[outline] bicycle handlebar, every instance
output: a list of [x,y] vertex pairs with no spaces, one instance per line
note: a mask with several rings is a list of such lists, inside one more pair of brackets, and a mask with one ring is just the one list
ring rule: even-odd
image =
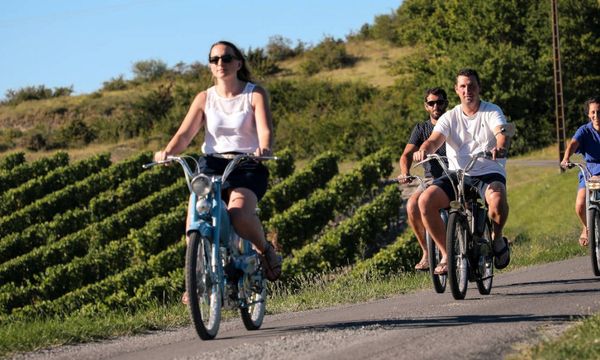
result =
[[[165,160],[150,162],[141,166],[145,169],[158,165],[171,163],[172,162],[177,162],[182,166],[190,192],[192,192],[191,182],[195,175],[198,175],[199,169],[199,163],[193,156],[172,156],[168,155]],[[221,178],[223,182],[227,177],[239,163],[245,160],[255,160],[259,161],[274,160],[278,160],[279,158],[275,156],[257,156],[253,154],[245,153],[241,154],[214,154],[213,156],[231,160],[225,169]],[[185,160],[185,158],[189,158],[193,160],[196,165],[196,172],[193,171]]]

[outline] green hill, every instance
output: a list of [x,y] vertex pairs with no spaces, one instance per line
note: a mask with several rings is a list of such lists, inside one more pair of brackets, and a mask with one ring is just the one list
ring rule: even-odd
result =
[[[290,147],[300,158],[313,156],[325,150],[336,150],[351,158],[360,158],[385,145],[400,150],[412,125],[424,117],[421,103],[422,94],[427,87],[442,86],[451,92],[456,71],[465,66],[479,70],[483,84],[483,98],[499,104],[518,128],[512,151],[519,153],[541,148],[555,141],[553,73],[549,1],[542,0],[450,2],[440,0],[406,0],[393,14],[377,16],[372,24],[366,24],[344,40],[327,38],[313,47],[298,46],[294,48],[283,39],[273,40],[265,48],[247,50],[247,57],[256,77],[271,92],[278,148]],[[212,84],[206,64],[194,63],[169,69],[154,61],[139,61],[145,70],[130,81],[119,78],[107,79],[102,88],[91,94],[76,96],[57,96],[63,92],[41,91],[46,89],[20,89],[0,107],[0,150],[51,151],[64,148],[79,149],[91,145],[106,151],[124,143],[135,149],[156,149],[164,144],[180,123],[194,94]],[[600,11],[598,0],[560,1],[559,18],[567,131],[571,132],[584,121],[581,105],[586,98],[599,91],[600,66],[600,27],[596,26]],[[24,100],[41,94],[50,98],[39,100]],[[308,135],[298,139],[298,131]]]

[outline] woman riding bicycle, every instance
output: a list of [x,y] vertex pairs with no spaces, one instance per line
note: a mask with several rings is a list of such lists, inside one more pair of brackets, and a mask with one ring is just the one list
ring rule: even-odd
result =
[[[167,156],[179,154],[186,149],[200,129],[204,127],[205,135],[202,151],[205,155],[200,160],[200,172],[209,175],[221,175],[229,160],[217,155],[241,153],[253,153],[258,156],[270,156],[273,142],[272,118],[265,89],[253,83],[243,53],[233,44],[226,41],[219,41],[211,46],[208,59],[215,85],[197,94],[178,130],[163,151],[156,152],[154,156],[155,161],[164,161]],[[267,168],[259,162],[248,161],[234,170],[223,185],[224,196],[233,226],[238,234],[251,242],[259,253],[266,277],[273,282],[281,275],[281,257],[277,255],[271,243],[266,240],[261,224],[256,212],[257,203],[266,192],[269,174]]]
[[[568,145],[561,163],[562,167],[566,168],[570,158],[573,153],[578,153],[583,155],[586,162],[586,166],[592,176],[600,175],[600,97],[596,96],[588,99],[584,104],[585,112],[590,121],[578,129]],[[583,226],[579,240],[579,244],[584,247],[588,245],[588,231],[586,225],[586,200],[585,179],[581,173],[579,176],[579,185],[575,205],[575,210]]]

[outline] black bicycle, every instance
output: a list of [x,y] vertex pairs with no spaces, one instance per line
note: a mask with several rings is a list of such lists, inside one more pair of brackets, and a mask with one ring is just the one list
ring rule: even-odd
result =
[[[435,242],[428,231],[425,232],[429,266],[429,273],[436,293],[444,293],[446,288],[447,276],[444,274],[436,274],[434,270],[438,266],[441,261],[441,253]],[[411,181],[418,180],[422,188],[426,187],[425,179],[416,175],[410,175],[405,178]],[[445,224],[447,223],[448,217],[446,209],[440,210],[440,215]],[[388,181],[388,183],[399,183],[398,179]],[[414,165],[418,166],[419,164]]]
[[491,159],[491,152],[481,152],[473,156],[471,160],[465,168],[450,172],[443,161],[444,157],[434,154],[429,155],[425,161],[437,160],[449,177],[457,199],[450,202],[446,232],[446,248],[448,256],[448,280],[454,299],[460,300],[465,298],[469,282],[476,282],[480,294],[487,295],[491,293],[493,278],[493,262],[494,256],[492,247],[491,228],[491,221],[487,215],[488,211],[486,202],[481,197],[477,189],[472,186],[470,176],[466,175],[480,157]]

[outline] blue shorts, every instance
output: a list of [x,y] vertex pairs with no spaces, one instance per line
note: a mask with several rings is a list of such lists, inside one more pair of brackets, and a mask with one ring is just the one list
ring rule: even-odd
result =
[[[224,199],[227,199],[228,190],[239,188],[246,188],[250,190],[256,195],[258,200],[262,198],[266,192],[268,184],[269,171],[262,163],[252,160],[241,162],[236,168],[228,177],[222,186]],[[209,175],[222,175],[226,167],[230,160],[208,155],[199,157],[199,162],[200,172]]]
[[[505,177],[500,174],[496,173],[487,174],[478,176],[465,176],[466,183],[470,185],[477,190],[482,199],[485,199],[485,192],[490,184],[496,181],[506,185],[506,181]],[[446,194],[451,201],[456,199],[454,190],[451,182],[447,175],[442,176],[442,177],[435,179],[432,185],[435,185],[441,188]],[[456,184],[457,178],[455,173],[451,173],[452,179]]]

